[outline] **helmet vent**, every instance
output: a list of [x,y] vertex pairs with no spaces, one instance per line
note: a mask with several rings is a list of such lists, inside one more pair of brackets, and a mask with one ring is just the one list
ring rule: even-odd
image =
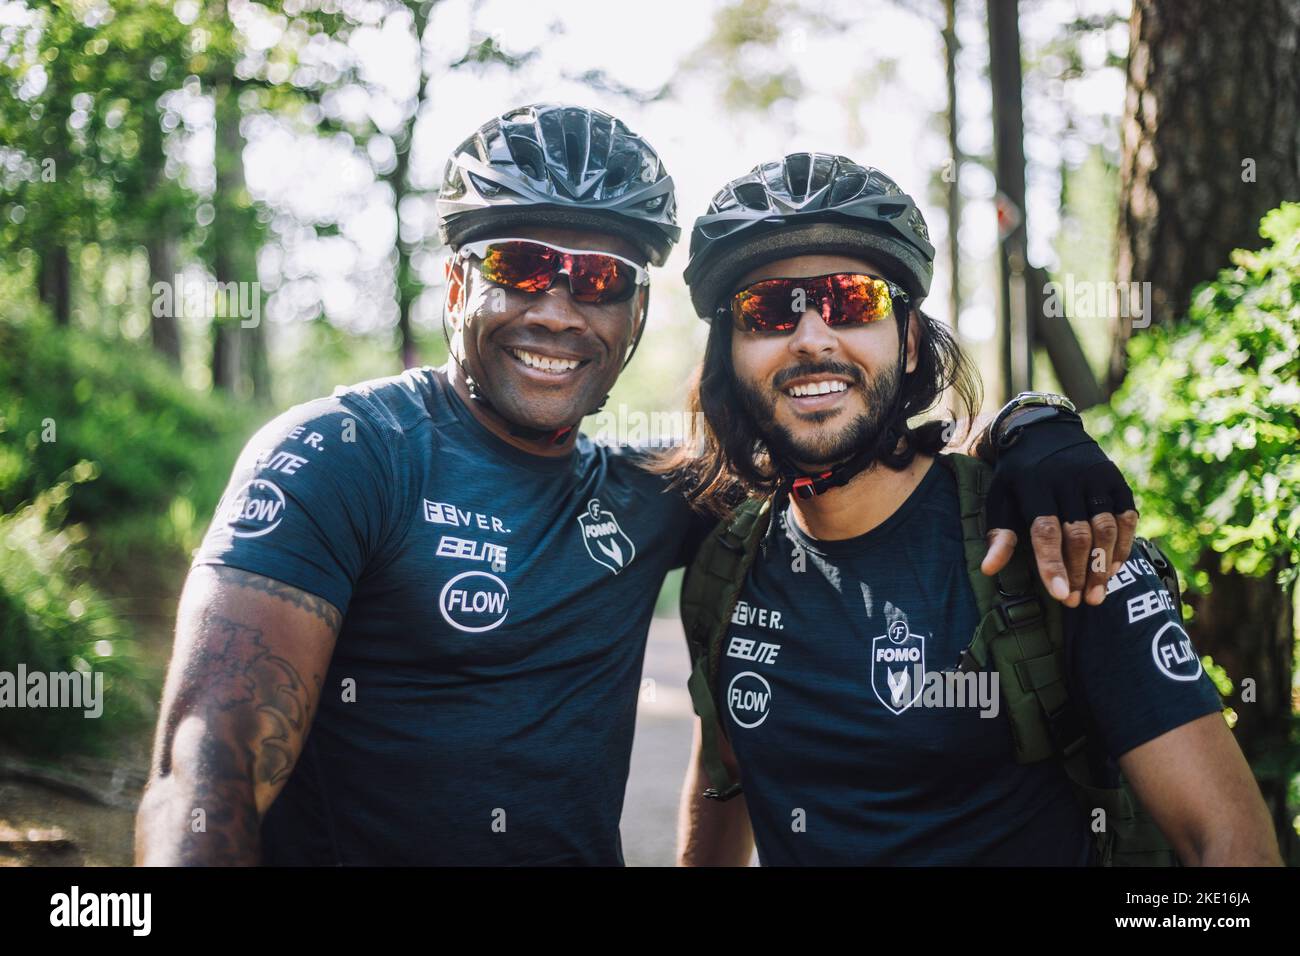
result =
[[494,197],[498,195],[502,192],[502,188],[495,184],[478,176],[473,173],[467,173],[469,178],[481,196],[486,197]]
[[802,201],[807,197],[809,190],[809,176],[811,167],[810,156],[804,152],[787,157],[785,164],[786,183],[791,199],[797,203]]
[[534,141],[524,136],[517,135],[510,137],[509,142],[513,159],[520,170],[532,180],[544,180],[546,167],[544,155],[539,145]]
[[735,198],[742,205],[748,208],[766,211],[768,207],[768,200],[767,191],[762,184],[750,182],[738,185],[734,189]]
[[849,201],[861,193],[866,184],[866,177],[859,173],[851,173],[841,177],[834,183],[827,205],[834,206]]
[[889,203],[876,206],[878,215],[882,218],[889,219],[894,219],[901,215],[908,207],[904,204]]
[[636,163],[636,157],[627,151],[622,151],[616,154],[611,155],[606,165],[606,173],[603,184],[606,190],[612,189],[623,185],[633,171],[633,167]]

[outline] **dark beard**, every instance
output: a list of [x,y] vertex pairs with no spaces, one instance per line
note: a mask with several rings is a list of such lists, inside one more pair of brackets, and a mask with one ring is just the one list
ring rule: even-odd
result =
[[[832,465],[847,460],[864,449],[877,447],[887,429],[894,424],[890,417],[894,410],[900,379],[898,365],[892,365],[874,379],[866,380],[857,367],[841,363],[830,362],[818,364],[804,364],[784,370],[775,377],[771,386],[759,388],[736,377],[735,381],[741,400],[773,458],[792,464],[797,463],[815,467]],[[836,431],[819,433],[811,440],[800,440],[787,428],[775,422],[776,393],[784,383],[802,375],[833,374],[850,378],[856,387],[863,388],[866,410]],[[834,412],[822,412],[810,416],[812,423],[819,423],[831,417]]]

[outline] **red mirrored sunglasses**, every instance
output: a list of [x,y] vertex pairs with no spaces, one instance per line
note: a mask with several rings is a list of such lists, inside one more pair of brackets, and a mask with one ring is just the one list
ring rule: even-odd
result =
[[505,238],[468,243],[460,247],[457,254],[479,260],[478,268],[483,277],[495,284],[526,293],[539,293],[550,289],[559,275],[567,276],[570,292],[576,301],[589,304],[600,304],[624,301],[630,298],[638,288],[649,284],[649,271],[632,261],[612,253],[565,248],[529,239]]
[[834,328],[865,326],[895,314],[895,299],[906,310],[911,298],[901,287],[881,277],[867,274],[842,272],[813,277],[775,278],[762,280],[734,293],[719,310],[720,317],[729,317],[737,330],[767,334],[789,334],[794,332],[802,315],[810,309],[819,312],[827,325]]

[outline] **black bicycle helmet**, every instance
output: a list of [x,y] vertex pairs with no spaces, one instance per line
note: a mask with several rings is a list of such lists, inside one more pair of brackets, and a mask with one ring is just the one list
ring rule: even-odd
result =
[[536,224],[597,229],[621,235],[642,249],[651,263],[662,266],[679,235],[673,181],[650,145],[610,114],[595,109],[544,103],[521,107],[488,121],[453,152],[446,166],[436,206],[440,239],[454,249],[466,242],[489,237],[516,226]]
[[892,266],[893,276],[912,297],[914,306],[929,293],[935,251],[925,222],[914,200],[883,172],[837,155],[804,152],[756,166],[751,172],[726,184],[714,197],[706,214],[695,220],[690,243],[690,258],[684,274],[697,315],[709,322],[740,276],[768,261],[806,253],[860,254]]

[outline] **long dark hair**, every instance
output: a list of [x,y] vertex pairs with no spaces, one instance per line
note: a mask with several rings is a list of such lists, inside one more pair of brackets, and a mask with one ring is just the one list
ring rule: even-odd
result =
[[[687,397],[691,421],[704,422],[693,446],[689,443],[664,454],[656,461],[655,470],[673,476],[673,482],[699,510],[724,516],[748,496],[766,496],[777,490],[782,478],[753,418],[737,390],[731,356],[731,323],[723,318],[712,323],[704,358],[692,377]],[[917,366],[903,377],[896,414],[884,425],[875,456],[880,463],[896,471],[906,467],[918,453],[935,455],[955,438],[956,419],[964,418],[968,430],[982,405],[982,385],[962,350],[948,330],[918,309]],[[953,420],[932,419],[912,427],[910,420],[932,409],[950,388],[953,394]],[[906,334],[906,322],[900,324],[900,333]]]

